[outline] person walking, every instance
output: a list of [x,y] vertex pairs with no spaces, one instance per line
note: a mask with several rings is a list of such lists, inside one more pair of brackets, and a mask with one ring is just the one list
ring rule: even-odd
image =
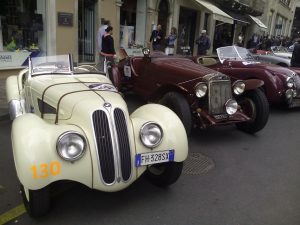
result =
[[202,30],[201,33],[200,37],[196,40],[196,44],[198,45],[198,50],[197,54],[200,55],[205,55],[207,54],[207,50],[211,47],[211,43],[209,38],[206,33],[206,30]]
[[166,41],[166,45],[165,52],[166,55],[174,55],[174,50],[175,44],[177,37],[177,30],[174,26],[173,28],[172,26],[171,31],[169,35],[165,37]]
[[102,71],[106,72],[106,66],[108,62],[111,62],[113,66],[115,64],[116,52],[114,48],[114,40],[112,36],[113,32],[113,30],[112,26],[108,26],[105,30],[106,33],[102,36],[102,41],[101,52],[100,54],[105,58],[104,65],[104,70]]
[[300,38],[298,38],[295,43],[294,46],[294,47],[291,60],[291,67],[300,67]]
[[154,51],[155,50],[159,51],[161,47],[160,44],[162,38],[162,34],[161,25],[157,25],[156,29],[153,30],[151,34],[150,40],[150,44],[152,41],[152,45]]
[[97,35],[97,44],[99,56],[99,61],[98,68],[100,71],[104,71],[104,62],[105,58],[104,57],[101,53],[102,47],[102,39],[103,35],[107,34],[106,33],[105,29],[112,24],[110,22],[109,20],[105,20],[101,26],[99,27]]

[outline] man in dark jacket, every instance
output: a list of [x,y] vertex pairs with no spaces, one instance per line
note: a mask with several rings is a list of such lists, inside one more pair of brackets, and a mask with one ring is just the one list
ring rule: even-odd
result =
[[210,40],[206,33],[206,30],[202,30],[201,35],[196,41],[196,43],[198,46],[198,55],[206,55],[208,49],[210,48],[211,44]]
[[291,67],[300,67],[300,39],[299,37],[296,41],[295,45],[294,43],[294,48],[291,61]]

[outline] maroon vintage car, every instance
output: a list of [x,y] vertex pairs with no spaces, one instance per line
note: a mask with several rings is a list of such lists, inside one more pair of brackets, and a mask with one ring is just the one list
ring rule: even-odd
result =
[[161,54],[149,54],[149,49],[144,49],[144,56],[136,57],[128,57],[120,61],[117,68],[109,69],[111,78],[118,88],[121,79],[121,85],[123,89],[130,89],[139,96],[148,101],[160,103],[172,109],[179,116],[189,134],[194,125],[203,128],[210,126],[231,124],[235,123],[239,129],[249,133],[254,133],[262,129],[267,122],[269,113],[269,107],[265,94],[258,88],[263,85],[263,81],[255,79],[244,81],[237,80],[233,83],[227,75],[196,64],[191,59],[174,56],[172,57]]
[[300,78],[298,74],[300,74],[300,69],[294,68],[286,68],[271,64],[266,64],[257,62],[250,52],[245,48],[234,46],[228,46],[217,49],[218,56],[207,57],[200,57],[194,60],[203,65],[210,68],[223,73],[231,77],[236,80],[261,79],[264,83],[262,89],[265,93],[270,103],[274,103],[285,104],[289,107],[300,107]]

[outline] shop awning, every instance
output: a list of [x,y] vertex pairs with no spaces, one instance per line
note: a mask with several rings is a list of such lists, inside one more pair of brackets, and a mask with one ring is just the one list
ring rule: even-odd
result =
[[241,14],[233,12],[226,10],[224,10],[226,13],[232,17],[234,21],[246,24],[250,24],[251,21],[250,20],[248,16],[244,14]]
[[249,16],[259,27],[263,29],[267,29],[267,26],[261,22],[261,20],[256,17],[249,15]]
[[193,0],[196,2],[207,9],[207,10],[211,12],[213,16],[213,19],[224,22],[225,23],[233,24],[233,18],[223,11],[216,6],[209,2],[202,0]]

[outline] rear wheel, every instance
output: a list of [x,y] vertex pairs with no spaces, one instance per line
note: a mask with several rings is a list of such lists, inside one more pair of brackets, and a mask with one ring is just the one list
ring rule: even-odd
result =
[[183,166],[183,162],[168,162],[166,163],[156,164],[151,166],[147,168],[146,174],[147,178],[154,184],[161,187],[165,187],[170,185],[176,182],[180,176],[181,175]]
[[20,183],[20,188],[24,204],[28,214],[32,217],[40,217],[44,215],[49,211],[50,207],[50,191],[48,186],[44,188],[37,190],[30,190],[26,188],[21,184]]
[[176,92],[170,92],[166,94],[165,94],[162,99],[160,99],[159,103],[169,108],[173,111],[175,112],[182,122],[185,128],[187,135],[189,136],[191,132],[192,126],[192,118],[191,114],[190,107],[186,99],[180,94]]
[[255,133],[259,131],[264,128],[268,120],[269,114],[269,104],[267,99],[264,93],[260,89],[257,89],[249,91],[242,96],[238,102],[241,107],[242,111],[249,117],[251,118],[251,120],[247,122],[239,123],[236,124],[237,128],[245,132],[250,133]]

